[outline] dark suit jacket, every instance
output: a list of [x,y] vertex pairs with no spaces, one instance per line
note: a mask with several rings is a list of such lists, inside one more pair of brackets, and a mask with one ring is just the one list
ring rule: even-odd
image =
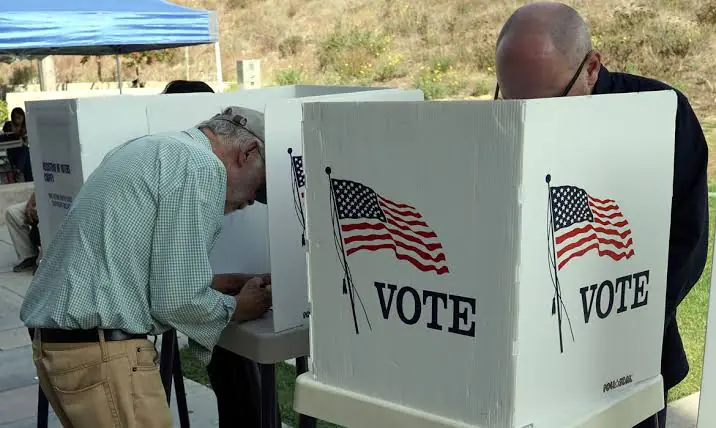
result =
[[[701,276],[706,261],[709,231],[707,176],[708,149],[701,126],[688,100],[681,92],[659,81],[629,74],[611,72],[602,66],[593,94],[599,94],[670,90],[676,91],[678,100],[675,142],[673,191],[667,281],[665,330],[662,354],[662,373],[667,390],[681,382],[687,375],[689,368],[676,320],[676,311],[677,307]],[[648,155],[647,147],[644,155]]]

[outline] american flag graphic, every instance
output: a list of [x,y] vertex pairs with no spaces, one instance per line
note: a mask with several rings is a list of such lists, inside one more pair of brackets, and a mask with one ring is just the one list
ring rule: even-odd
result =
[[610,199],[599,199],[590,195],[582,188],[571,186],[550,187],[551,204],[553,219],[555,252],[558,269],[562,269],[570,261],[593,251],[597,252],[600,257],[608,257],[616,261],[631,258],[634,254],[630,225],[615,201]]
[[390,200],[380,195],[370,188],[358,182],[336,179],[331,179],[332,188],[334,195],[337,215],[344,246],[345,255],[348,256],[362,250],[373,251],[388,249],[393,251],[397,259],[408,262],[418,269],[425,272],[433,271],[439,275],[448,273],[445,256],[437,235],[424,220],[421,214],[412,206]]
[[303,160],[302,156],[291,156],[291,160],[293,171],[293,175],[296,185],[302,199],[304,198],[306,180],[303,165]]

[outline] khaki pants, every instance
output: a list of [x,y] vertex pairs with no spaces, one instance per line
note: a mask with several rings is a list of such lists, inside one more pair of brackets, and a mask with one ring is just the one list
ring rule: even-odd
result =
[[102,334],[98,343],[43,343],[38,331],[33,342],[33,356],[41,386],[64,428],[167,428],[173,425],[159,373],[157,353],[153,343],[145,339],[106,342]]
[[38,253],[37,249],[33,244],[30,238],[30,227],[25,222],[25,210],[26,202],[16,204],[8,207],[5,214],[6,222],[12,242],[20,262],[32,257],[36,257]]

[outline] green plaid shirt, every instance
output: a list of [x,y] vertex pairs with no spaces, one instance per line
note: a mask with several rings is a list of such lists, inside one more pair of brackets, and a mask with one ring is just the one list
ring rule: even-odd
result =
[[45,249],[44,256],[25,298],[20,317],[28,327],[68,329],[120,329],[130,333],[158,335],[173,327],[182,332],[204,349],[198,354],[206,364],[212,349],[235,309],[235,299],[209,288],[214,277],[208,256],[221,229],[226,189],[226,172],[222,163],[212,152],[208,138],[197,128],[182,132],[146,136],[123,144],[109,153],[84,184],[51,242]]

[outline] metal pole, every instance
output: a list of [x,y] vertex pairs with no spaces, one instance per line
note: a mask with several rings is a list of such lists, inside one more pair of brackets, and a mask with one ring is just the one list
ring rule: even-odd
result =
[[222,66],[221,62],[220,45],[218,41],[214,43],[215,51],[216,73],[217,83],[219,88],[219,92],[223,92],[224,87],[223,82]]
[[116,60],[116,64],[117,76],[118,81],[119,93],[122,94],[123,92],[122,84],[121,69],[121,64],[119,54],[115,55]]
[[186,80],[190,80],[190,65],[189,46],[185,47],[185,62]]

